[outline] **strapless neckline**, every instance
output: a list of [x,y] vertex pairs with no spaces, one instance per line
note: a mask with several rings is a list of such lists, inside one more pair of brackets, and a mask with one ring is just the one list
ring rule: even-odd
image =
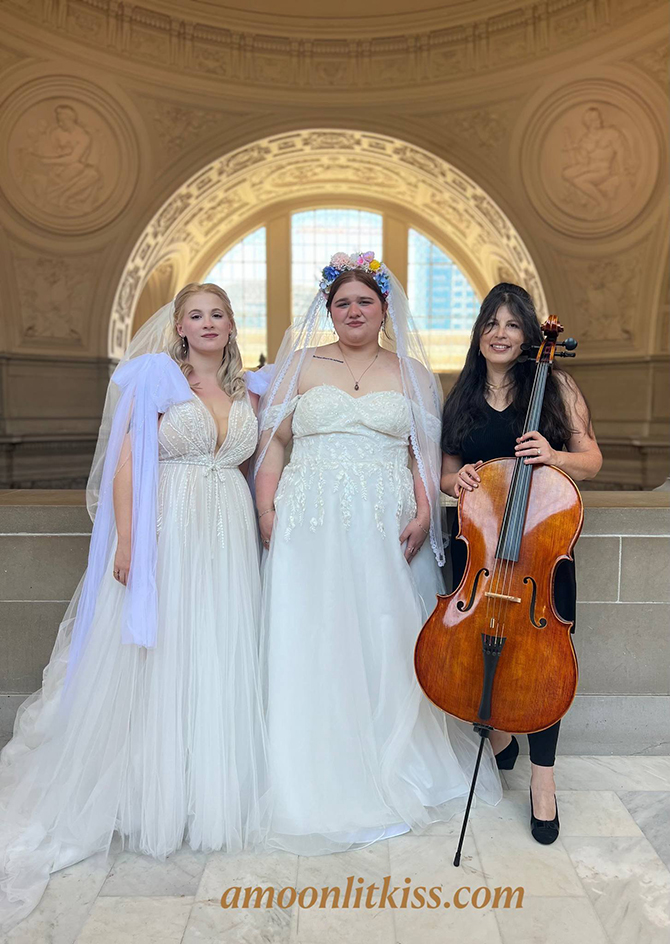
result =
[[326,384],[318,384],[306,390],[303,394],[299,394],[299,397],[304,397],[312,391],[322,388],[327,388],[335,390],[341,393],[350,399],[355,401],[362,400],[369,397],[387,394],[392,394],[400,397],[404,400],[404,395],[402,392],[391,390],[371,391],[365,394],[358,396],[354,396],[347,391],[332,384]]

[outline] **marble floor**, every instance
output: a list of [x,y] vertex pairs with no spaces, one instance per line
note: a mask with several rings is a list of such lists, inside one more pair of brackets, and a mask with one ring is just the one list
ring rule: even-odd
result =
[[[459,828],[457,821],[436,825],[421,836],[401,836],[354,853],[302,859],[288,854],[232,857],[196,854],[185,848],[161,863],[113,848],[108,859],[94,858],[55,874],[37,910],[0,940],[0,944],[270,944],[439,944],[455,939],[461,944],[666,944],[670,939],[670,756],[561,756],[556,769],[562,835],[554,845],[544,848],[533,841],[528,831],[528,758],[520,757],[515,770],[506,774],[504,800],[495,808],[479,805],[472,815],[460,870],[451,864]],[[222,909],[219,898],[231,886],[344,887],[351,874],[380,885],[389,874],[394,885],[442,886],[442,903],[460,887],[524,887],[522,908],[494,908],[341,909],[299,908]]]

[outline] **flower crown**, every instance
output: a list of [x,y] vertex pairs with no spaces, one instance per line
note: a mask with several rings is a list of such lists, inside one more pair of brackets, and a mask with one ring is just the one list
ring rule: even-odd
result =
[[360,269],[372,275],[384,296],[388,295],[390,288],[389,271],[384,264],[374,258],[374,252],[369,251],[362,253],[356,253],[349,255],[340,252],[333,255],[328,265],[323,268],[319,285],[320,290],[327,297],[334,282],[343,272]]

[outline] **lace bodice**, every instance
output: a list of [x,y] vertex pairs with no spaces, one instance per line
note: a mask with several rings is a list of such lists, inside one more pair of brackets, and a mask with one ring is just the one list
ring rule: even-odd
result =
[[159,462],[164,463],[184,463],[203,466],[205,470],[221,472],[227,469],[236,468],[253,454],[257,444],[258,426],[252,407],[246,398],[233,401],[230,412],[226,437],[218,450],[216,445],[218,433],[215,420],[203,402],[196,395],[191,399],[172,406],[163,417],[159,429]]
[[[376,526],[384,534],[383,513],[386,502],[393,502],[398,520],[407,512],[415,513],[413,479],[409,463],[410,414],[404,395],[395,391],[373,392],[357,398],[334,386],[325,384],[314,386],[291,402],[293,442],[291,458],[281,478],[275,499],[277,505],[284,503],[288,510],[286,536],[303,520],[307,505],[311,504],[309,524],[313,531],[323,522],[327,492],[337,492],[342,520],[345,527],[350,525],[354,495],[374,503]],[[274,422],[269,414],[266,423]]]

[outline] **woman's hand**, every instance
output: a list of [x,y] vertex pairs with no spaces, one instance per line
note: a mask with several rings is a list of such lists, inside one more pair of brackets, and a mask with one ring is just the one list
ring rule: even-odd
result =
[[259,515],[259,524],[262,542],[265,548],[269,549],[271,537],[274,525],[276,515],[274,510],[269,510],[263,514]]
[[423,517],[418,516],[410,521],[400,536],[400,544],[407,543],[404,553],[405,558],[409,564],[416,555],[429,533],[429,519],[423,520]]
[[466,464],[459,469],[454,486],[454,497],[459,498],[460,494],[463,490],[471,491],[476,488],[481,480],[476,471],[483,465],[483,460],[479,460],[473,464]]
[[124,542],[117,544],[113,568],[113,575],[116,580],[124,586],[127,586],[131,559],[131,548],[129,543]]
[[531,431],[517,438],[515,449],[515,456],[524,458],[524,464],[534,465],[535,464],[544,464],[557,465],[557,452],[551,446],[546,438],[536,431]]

